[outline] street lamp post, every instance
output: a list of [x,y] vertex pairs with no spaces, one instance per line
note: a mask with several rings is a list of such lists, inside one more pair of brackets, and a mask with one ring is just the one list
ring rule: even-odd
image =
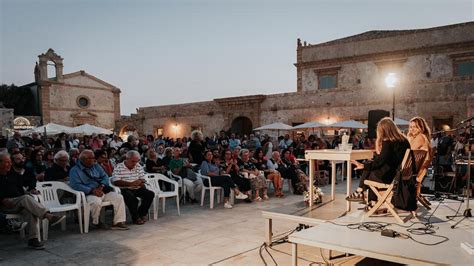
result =
[[398,80],[396,73],[388,73],[385,79],[385,83],[386,87],[392,90],[392,119],[395,120],[395,90],[396,84]]

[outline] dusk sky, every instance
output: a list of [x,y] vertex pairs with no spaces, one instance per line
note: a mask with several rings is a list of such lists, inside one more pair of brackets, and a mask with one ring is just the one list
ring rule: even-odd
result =
[[52,48],[64,58],[64,74],[82,70],[116,86],[121,89],[121,113],[128,115],[138,107],[202,101],[225,97],[255,94],[270,94],[296,91],[296,38],[315,44],[372,30],[391,30],[423,28],[474,21],[474,0],[462,0],[348,1],[284,1],[272,0],[235,1],[223,0],[125,1],[93,0],[89,1],[51,0],[0,0],[0,39],[0,83],[21,85],[34,81],[33,68],[38,55]]

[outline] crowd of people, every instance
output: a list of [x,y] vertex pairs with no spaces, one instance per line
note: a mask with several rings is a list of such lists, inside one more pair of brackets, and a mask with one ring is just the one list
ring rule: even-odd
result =
[[[305,150],[336,148],[341,141],[339,137],[326,138],[315,135],[298,135],[293,138],[288,134],[275,139],[267,135],[254,134],[239,136],[233,133],[228,136],[225,131],[204,138],[201,132],[195,130],[189,138],[185,137],[176,139],[148,136],[137,137],[130,134],[124,142],[118,135],[69,136],[63,133],[54,138],[43,138],[35,132],[29,137],[23,137],[16,131],[11,139],[0,137],[0,221],[5,213],[22,211],[27,215],[30,226],[28,246],[38,249],[43,248],[34,225],[38,219],[49,219],[53,225],[59,223],[65,217],[52,215],[30,195],[38,194],[36,182],[55,181],[67,182],[71,188],[84,193],[91,208],[92,225],[97,228],[110,228],[100,218],[101,203],[106,200],[113,205],[114,213],[113,223],[110,229],[121,230],[130,229],[126,222],[126,208],[130,211],[132,222],[137,225],[147,223],[147,213],[156,194],[146,187],[145,177],[146,173],[161,173],[174,180],[179,176],[186,193],[182,200],[192,204],[197,202],[196,197],[204,187],[209,185],[222,187],[224,192],[224,207],[229,209],[233,207],[229,198],[232,190],[236,199],[249,203],[270,200],[269,185],[273,184],[273,197],[284,197],[283,184],[286,178],[293,194],[301,194],[309,188],[309,179],[305,173],[308,166],[303,158]],[[364,200],[364,179],[371,179],[390,183],[406,149],[426,149],[432,155],[435,150],[430,142],[431,136],[425,119],[415,117],[410,123],[408,138],[397,128],[390,118],[381,120],[377,129],[378,139],[372,140],[354,132],[349,133],[353,149],[375,149],[377,156],[370,162],[353,162],[355,169],[364,169],[360,186],[347,200]],[[319,170],[330,170],[329,161],[319,161],[315,167]],[[24,224],[1,222],[18,231]],[[163,190],[170,190],[169,184],[163,182]],[[439,150],[445,141],[440,140],[437,144]],[[432,156],[423,166],[428,167]]]

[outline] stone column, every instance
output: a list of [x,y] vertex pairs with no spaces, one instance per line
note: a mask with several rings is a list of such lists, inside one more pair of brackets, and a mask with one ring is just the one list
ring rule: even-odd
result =
[[61,63],[57,63],[55,64],[56,74],[56,81],[59,82],[63,82],[63,64]]

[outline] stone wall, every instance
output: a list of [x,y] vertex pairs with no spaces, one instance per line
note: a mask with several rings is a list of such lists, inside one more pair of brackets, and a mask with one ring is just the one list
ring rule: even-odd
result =
[[9,130],[13,128],[14,110],[15,109],[4,108],[0,108],[0,134],[4,136],[6,136],[9,131]]
[[[69,126],[74,126],[85,123],[90,123],[103,128],[115,128],[115,121],[119,119],[120,110],[119,99],[120,91],[95,80],[83,71],[81,71],[76,74],[72,74],[64,75],[64,83],[52,82],[43,84],[42,88],[45,102],[44,104],[43,117],[48,119],[45,119],[45,123],[52,122]],[[80,96],[86,97],[89,101],[89,105],[86,107],[79,106],[77,101]]]
[[189,136],[192,128],[199,128],[206,134],[211,134],[220,131],[222,128],[224,118],[218,105],[212,101],[200,102],[188,104],[171,105],[155,107],[149,107],[139,108],[137,119],[141,119],[142,122],[141,133],[155,135],[155,129],[162,128],[164,136],[176,137]]
[[[298,40],[297,55],[297,92],[271,95],[255,95],[217,99],[205,102],[140,108],[134,120],[143,134],[152,134],[156,127],[164,129],[164,134],[170,137],[190,136],[191,126],[201,127],[206,136],[224,129],[229,129],[233,120],[240,116],[249,117],[253,128],[266,124],[277,122],[289,124],[313,121],[332,123],[344,120],[368,120],[368,111],[379,109],[392,110],[392,90],[387,89],[383,82],[388,72],[396,72],[400,80],[395,89],[395,111],[396,117],[408,120],[415,116],[423,116],[432,126],[435,119],[453,119],[453,125],[474,114],[474,76],[457,77],[454,72],[456,60],[474,60],[474,23],[460,24],[430,29],[401,31],[374,31],[317,45],[302,45]],[[318,75],[322,71],[331,71],[337,73],[337,87],[330,89],[318,89]]]
[[354,36],[353,38],[349,37],[345,39],[332,41],[318,45],[311,45],[304,48],[302,54],[302,62],[320,61],[338,58],[352,57],[370,55],[375,55],[381,53],[393,52],[403,50],[408,50],[425,49],[426,47],[443,46],[459,43],[469,42],[473,40],[474,23],[464,23],[453,25],[428,29],[400,31],[382,31],[379,33],[375,31],[365,33],[365,38],[362,33],[360,37]]

